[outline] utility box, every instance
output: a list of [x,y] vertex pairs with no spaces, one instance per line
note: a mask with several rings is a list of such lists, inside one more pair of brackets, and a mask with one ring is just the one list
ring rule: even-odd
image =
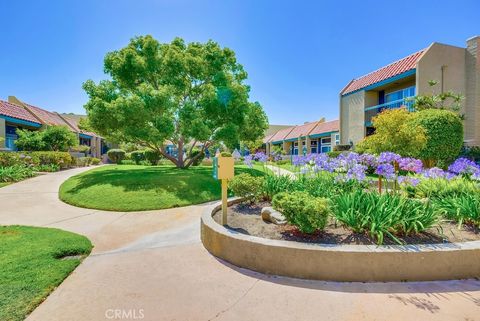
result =
[[213,157],[213,177],[216,179],[232,179],[234,176],[234,158],[232,157],[228,157],[221,156],[217,157]]

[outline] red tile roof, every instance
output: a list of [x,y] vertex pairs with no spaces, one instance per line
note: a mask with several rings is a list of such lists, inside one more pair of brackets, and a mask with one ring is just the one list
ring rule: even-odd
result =
[[323,122],[318,124],[310,133],[309,135],[317,135],[325,133],[339,131],[339,120],[333,120],[331,121]]
[[288,134],[296,127],[294,126],[287,128],[279,130],[279,131],[272,135],[271,139],[270,137],[270,142],[272,142],[283,141]]
[[270,140],[274,135],[275,134],[271,134],[266,136],[263,138],[263,143],[268,143]]
[[91,136],[99,136],[95,133],[83,130],[79,128],[79,118],[77,117],[72,117],[67,114],[62,114],[61,117],[77,132],[85,134]]
[[74,131],[75,130],[58,115],[56,113],[50,112],[38,107],[22,102],[27,108],[31,110],[31,112],[35,114],[41,121],[48,125],[65,126],[67,126],[70,130]]
[[26,110],[22,107],[8,102],[0,100],[0,115],[4,115],[10,117],[35,123],[40,125],[40,122],[32,115]]
[[318,123],[318,121],[316,122],[312,122],[297,126],[285,137],[286,140],[291,139],[295,139],[301,137],[307,136]]
[[423,53],[427,49],[423,49],[406,57],[399,60],[361,77],[353,80],[341,91],[341,94],[344,95],[360,89],[398,75],[413,69],[416,68],[416,64],[419,59]]

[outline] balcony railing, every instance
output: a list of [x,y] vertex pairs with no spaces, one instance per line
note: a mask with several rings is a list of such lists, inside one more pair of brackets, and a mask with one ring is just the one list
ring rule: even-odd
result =
[[409,111],[414,111],[413,106],[414,100],[414,96],[397,100],[365,108],[365,111],[373,111],[376,113],[378,113],[385,109],[393,109],[402,107],[406,107]]

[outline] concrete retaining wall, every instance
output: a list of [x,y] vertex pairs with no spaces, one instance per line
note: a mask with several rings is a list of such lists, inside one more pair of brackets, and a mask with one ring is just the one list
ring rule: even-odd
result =
[[480,277],[480,241],[426,245],[390,246],[310,244],[289,241],[271,240],[239,233],[221,226],[213,220],[212,214],[220,209],[220,202],[208,208],[202,216],[201,223],[201,239],[206,249],[214,255],[237,266],[268,274],[308,279],[340,281],[418,281],[460,279]]

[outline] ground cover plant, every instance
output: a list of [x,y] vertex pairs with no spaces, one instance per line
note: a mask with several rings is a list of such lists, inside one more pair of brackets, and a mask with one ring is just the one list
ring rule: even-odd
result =
[[[115,165],[93,169],[72,177],[61,185],[59,193],[60,199],[75,206],[116,211],[137,211],[170,208],[202,203],[219,199],[221,192],[219,182],[212,177],[212,168],[205,166],[192,167],[188,169],[181,169],[170,166]],[[246,166],[236,167],[236,173],[248,172],[254,175],[264,175],[258,167],[250,169]]]
[[[266,171],[262,187],[256,192],[252,189],[249,193],[260,195],[262,200],[272,201],[273,206],[287,217],[287,221],[303,233],[311,234],[322,230],[323,226],[307,223],[316,216],[311,206],[305,207],[309,200],[328,199],[325,205],[328,209],[317,213],[328,212],[331,218],[353,232],[359,234],[367,235],[378,244],[382,244],[386,238],[400,244],[402,238],[418,235],[433,228],[439,228],[443,220],[455,221],[459,224],[479,225],[480,180],[480,165],[470,160],[463,158],[457,159],[445,169],[436,167],[426,168],[421,160],[410,157],[403,157],[391,152],[383,152],[378,155],[344,152],[334,158],[324,154],[314,154],[303,156],[294,156],[292,165],[297,167],[298,171],[297,177],[275,175],[275,171]],[[258,162],[266,164],[269,159],[261,152],[244,157],[245,163],[249,167]],[[292,203],[291,207],[285,205],[285,199]],[[297,200],[301,194],[303,201]],[[295,206],[301,202],[303,206]]]
[[0,230],[0,278],[2,286],[0,288],[0,320],[12,321],[23,320],[39,304],[78,266],[85,256],[89,254],[92,248],[91,242],[85,237],[69,232],[56,229],[18,226],[2,226]]

